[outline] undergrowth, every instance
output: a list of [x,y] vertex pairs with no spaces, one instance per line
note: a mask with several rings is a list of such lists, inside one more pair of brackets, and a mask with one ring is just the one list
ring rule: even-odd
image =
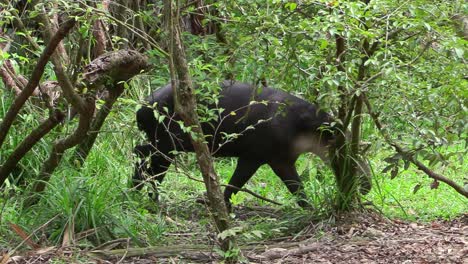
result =
[[[93,247],[113,239],[127,237],[137,246],[160,245],[183,241],[206,243],[212,228],[210,214],[207,205],[196,202],[203,197],[204,185],[188,177],[202,179],[197,169],[193,154],[185,155],[179,158],[181,166],[177,169],[172,166],[160,188],[160,203],[156,204],[147,197],[148,185],[140,193],[128,187],[133,172],[134,158],[132,152],[133,147],[146,139],[135,129],[134,112],[139,103],[127,98],[144,98],[149,91],[135,89],[126,92],[111,114],[84,166],[78,170],[68,153],[48,184],[40,203],[24,210],[22,203],[29,194],[26,187],[36,175],[53,139],[63,131],[57,131],[43,140],[21,162],[20,166],[1,193],[0,200],[0,248],[12,249],[23,240],[12,227],[17,226],[32,236],[33,240],[44,245],[54,245],[62,243],[64,233],[72,230],[77,244],[86,247]],[[258,241],[281,237],[298,235],[311,222],[330,217],[335,198],[336,191],[332,172],[322,164],[320,160],[311,155],[302,155],[296,165],[305,185],[305,189],[314,210],[308,211],[299,208],[284,185],[268,166],[262,166],[246,187],[258,194],[283,204],[279,207],[241,192],[233,197],[234,212],[231,216],[236,234],[241,242]],[[380,171],[387,165],[382,161],[390,150],[371,149],[369,157],[374,173],[374,189],[362,200],[373,203],[372,207],[389,217],[410,220],[429,221],[438,218],[453,218],[468,211],[465,199],[443,183],[436,189],[429,188],[432,181],[420,172],[411,168],[392,180]],[[216,170],[226,184],[236,165],[235,159],[217,159]],[[456,180],[463,180],[463,175],[468,175],[468,165],[453,160],[453,167],[439,168],[448,176]],[[15,129],[26,131],[39,122],[33,118],[40,110],[29,108],[15,125]],[[19,142],[23,133],[10,133],[6,146],[13,146]],[[5,96],[1,101],[0,112],[2,116],[9,103]],[[12,148],[4,148],[0,152],[3,158]],[[15,185],[15,179],[24,178],[20,185]],[[422,187],[414,194],[415,188],[418,184]]]

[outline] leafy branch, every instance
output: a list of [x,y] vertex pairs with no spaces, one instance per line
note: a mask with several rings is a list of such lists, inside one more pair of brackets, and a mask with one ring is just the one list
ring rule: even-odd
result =
[[381,123],[376,112],[374,112],[368,99],[364,94],[364,101],[369,113],[381,135],[382,135],[387,144],[393,147],[397,153],[401,154],[402,158],[410,162],[416,166],[419,170],[423,171],[426,175],[435,180],[443,182],[449,185],[459,193],[467,198],[468,198],[468,191],[462,186],[445,176],[437,173],[430,169],[421,162],[415,158],[411,151],[405,149],[401,146],[392,140],[390,136]]

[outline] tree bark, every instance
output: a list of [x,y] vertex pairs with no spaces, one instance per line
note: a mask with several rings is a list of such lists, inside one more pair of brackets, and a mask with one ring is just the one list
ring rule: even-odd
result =
[[457,35],[465,40],[468,40],[468,16],[465,14],[456,14],[451,18],[454,24],[454,26],[456,30]]
[[128,12],[129,6],[128,8],[130,1],[128,0],[117,0],[115,1],[117,5],[115,8],[116,12],[115,14],[115,18],[120,21],[124,23],[118,24],[116,30],[116,35],[126,40],[125,42],[120,43],[119,49],[120,48],[121,49],[128,48],[130,39],[129,38],[127,27],[126,28],[125,23],[128,23],[128,16],[129,16]]
[[[174,5],[172,0],[165,0],[165,14],[168,21],[168,34],[170,38],[169,52],[170,56],[171,81],[175,97],[175,109],[177,114],[181,116],[186,127],[190,127],[193,133],[190,134],[191,142],[195,150],[197,161],[201,171],[207,190],[211,211],[218,233],[221,233],[229,228],[228,212],[223,197],[220,187],[220,181],[214,169],[212,156],[206,143],[204,137],[196,112],[196,101],[193,90],[193,86],[187,64],[184,47],[182,43],[178,9]],[[223,251],[231,250],[235,245],[234,237],[229,236],[224,239],[219,238],[220,246]]]
[[[58,56],[51,56],[55,67],[55,72],[66,99],[80,115],[78,127],[73,134],[63,139],[56,142],[49,157],[45,162],[38,177],[38,181],[34,184],[33,191],[37,193],[42,192],[51,175],[59,164],[65,151],[81,143],[77,151],[88,154],[94,143],[97,136],[97,132],[89,134],[93,118],[95,107],[95,100],[94,95],[88,94],[86,98],[79,95],[74,91],[74,87],[64,69]],[[137,74],[148,66],[146,57],[137,52],[129,50],[124,50],[109,53],[102,55],[87,66],[83,75],[84,81],[89,89],[93,89],[111,80],[116,84],[114,88],[110,87],[109,92],[111,96],[104,108],[97,117],[93,124],[96,131],[99,131],[113,104],[123,91],[123,84],[118,84],[119,82],[127,80]],[[28,206],[37,202],[37,197],[31,196],[24,204]],[[85,155],[80,158],[84,161]]]
[[84,80],[91,87],[105,85],[109,80],[113,80],[113,85],[107,85],[108,95],[103,106],[92,121],[91,127],[89,132],[81,143],[77,146],[73,159],[78,160],[80,165],[84,163],[94,144],[100,130],[115,103],[124,90],[124,86],[123,82],[127,81],[134,76],[138,74],[143,70],[149,67],[147,58],[138,52],[131,50],[121,50],[113,52],[109,52],[98,57],[85,67],[85,71],[83,75]]

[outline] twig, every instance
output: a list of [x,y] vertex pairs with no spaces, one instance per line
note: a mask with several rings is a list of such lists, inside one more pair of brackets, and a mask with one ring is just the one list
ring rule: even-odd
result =
[[109,250],[113,248],[119,244],[124,242],[128,242],[129,239],[127,238],[119,238],[114,240],[108,241],[98,246],[94,247],[91,251],[98,250]]
[[129,251],[130,245],[129,246],[130,242],[130,238],[127,238],[126,241],[126,250],[124,254],[123,254],[121,258],[117,263],[117,264],[122,263],[122,262],[126,257]]
[[8,255],[12,255],[28,240],[37,232],[42,229],[48,225],[59,216],[61,215],[59,214],[56,215],[42,225],[37,228],[31,232],[32,233],[21,242],[13,249],[9,252],[8,251]]
[[203,260],[212,259],[213,255],[212,249],[208,246],[202,245],[181,245],[177,246],[173,246],[161,247],[161,246],[142,248],[128,248],[124,249],[104,250],[94,250],[87,253],[93,257],[105,258],[123,256],[131,257],[142,256],[147,256],[149,255],[162,258],[165,257],[181,256],[184,258],[194,260]]
[[123,93],[124,87],[122,83],[118,83],[115,87],[109,89],[109,96],[105,100],[104,104],[95,117],[92,122],[91,127],[84,139],[80,144],[76,147],[75,152],[73,159],[78,159],[80,162],[80,164],[83,164],[91,150],[94,144],[99,132],[111,110],[114,104],[117,100],[119,96]]
[[[257,194],[254,192],[248,189],[244,188],[239,188],[239,187],[227,184],[221,184],[221,186],[226,187],[228,187],[236,189],[236,190],[248,193],[257,198],[268,202],[277,205],[282,206],[282,204],[273,200],[267,198]],[[203,183],[203,180],[200,180],[193,177],[187,174],[186,175],[187,177],[192,180]]]

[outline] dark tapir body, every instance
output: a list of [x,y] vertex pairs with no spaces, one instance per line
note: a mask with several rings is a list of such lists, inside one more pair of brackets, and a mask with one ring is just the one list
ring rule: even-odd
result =
[[[202,124],[202,128],[205,134],[210,148],[215,156],[238,157],[237,167],[228,184],[241,188],[253,175],[260,166],[268,164],[286,185],[290,192],[300,196],[299,205],[306,206],[305,197],[301,191],[302,185],[295,167],[295,163],[301,153],[312,152],[328,163],[328,149],[333,140],[333,134],[327,127],[331,121],[331,117],[313,105],[299,98],[279,90],[265,87],[257,89],[248,84],[225,81],[222,85],[218,106],[212,105],[208,108],[220,108],[225,109],[216,120]],[[194,151],[188,136],[176,121],[181,119],[174,112],[173,93],[170,85],[155,91],[147,100],[149,106],[143,106],[137,113],[137,121],[139,129],[145,132],[151,144],[136,146],[136,152],[142,157],[150,157],[150,166],[148,167],[143,159],[137,164],[134,179],[137,182],[143,179],[144,172],[154,177],[157,181],[161,182],[173,156],[172,151]],[[224,194],[227,204],[232,194],[236,193],[238,189],[227,187]],[[155,110],[167,116],[160,124],[156,118]],[[238,136],[227,141],[225,134]]]

